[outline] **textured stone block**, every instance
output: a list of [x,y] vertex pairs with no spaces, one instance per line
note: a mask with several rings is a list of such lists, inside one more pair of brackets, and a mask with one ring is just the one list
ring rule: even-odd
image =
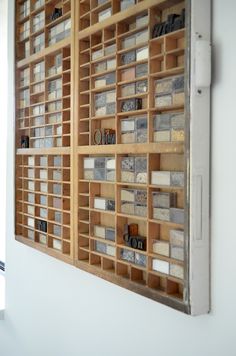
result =
[[113,228],[107,227],[105,233],[105,239],[111,241],[115,241],[115,229]]
[[115,114],[116,110],[116,104],[115,102],[113,103],[107,103],[106,108],[106,115],[110,115]]
[[121,86],[121,95],[122,97],[135,95],[135,83],[130,83],[132,84],[129,84]]
[[103,49],[98,49],[100,50],[97,50],[93,52],[92,53],[92,61],[96,60],[103,57],[104,56],[104,52]]
[[62,177],[62,173],[61,170],[53,170],[53,180],[61,181]]
[[125,49],[135,46],[136,42],[136,39],[134,34],[133,36],[125,37],[127,38],[123,39],[121,45],[122,45],[122,49]]
[[61,237],[61,226],[57,225],[53,225],[53,235],[60,237]]
[[54,167],[61,167],[62,163],[62,159],[61,156],[55,156],[54,155],[53,160]]
[[114,58],[107,60],[107,68],[105,69],[109,70],[117,68],[116,67],[116,59]]
[[147,205],[147,191],[145,190],[136,190],[135,195],[135,199],[136,203],[142,204],[143,205]]
[[162,114],[154,116],[154,130],[157,131],[170,130],[171,126],[171,118],[170,114]]
[[47,209],[43,208],[40,208],[40,217],[46,219],[47,219]]
[[182,261],[184,260],[184,251],[183,247],[175,246],[171,245],[171,249],[170,247],[171,253],[171,258],[172,258]]
[[138,116],[136,119],[136,130],[147,130],[147,117],[145,116]]
[[143,184],[147,183],[147,172],[136,172],[135,178],[135,182],[137,183],[141,183]]
[[184,278],[184,271],[183,266],[182,266],[176,264],[170,263],[170,275],[177,278],[182,279]]
[[30,215],[34,215],[34,206],[28,205],[27,208],[27,213]]
[[94,225],[94,236],[97,237],[105,239],[106,232],[106,228],[103,226],[98,225]]
[[107,106],[106,105],[106,93],[104,92],[102,93],[95,94],[94,98],[95,100],[95,108],[99,108]]
[[40,195],[40,204],[43,205],[47,205],[47,196],[43,195]]
[[106,93],[106,101],[107,105],[109,103],[114,103],[116,100],[116,92],[114,91],[109,91],[107,92]]
[[184,224],[184,209],[172,208],[170,210],[170,221],[177,224]]
[[172,78],[169,78],[165,79],[157,80],[155,84],[155,93],[158,94],[168,94],[172,93]]
[[126,144],[135,143],[136,141],[136,137],[135,132],[129,132],[127,133],[122,133],[121,136],[121,143]]
[[135,68],[133,67],[131,68],[126,69],[121,72],[121,81],[126,81],[135,79]]
[[53,194],[60,195],[62,194],[62,188],[61,184],[53,184]]
[[95,180],[99,180],[104,181],[106,178],[106,173],[105,168],[100,169],[98,168],[94,170],[94,178]]
[[57,250],[61,250],[62,248],[62,241],[61,240],[53,239],[52,246],[53,248]]
[[126,171],[122,171],[121,174],[121,181],[124,182],[131,183],[135,182],[135,174],[134,172]]
[[182,75],[178,76],[173,77],[173,82],[172,87],[174,92],[183,92],[184,90],[184,76]]
[[47,236],[42,234],[39,234],[39,243],[44,244],[44,246],[47,242]]
[[172,129],[171,132],[171,141],[176,142],[183,142],[185,139],[185,134],[184,130],[174,129]]
[[163,255],[167,257],[169,257],[169,252],[170,248],[169,243],[165,241],[155,240],[153,242],[153,252],[157,254]]
[[147,158],[142,156],[140,156],[135,157],[135,169],[136,173],[143,172],[147,172]]
[[111,211],[115,211],[115,200],[113,199],[107,199],[106,202],[106,210]]
[[121,170],[124,171],[129,171],[134,172],[135,170],[135,157],[123,157],[121,160]]
[[121,132],[134,132],[135,128],[135,120],[133,119],[124,119],[122,120],[121,121]]
[[155,271],[166,274],[169,274],[169,262],[158,259],[153,259],[152,262],[152,269]]
[[169,186],[171,181],[171,175],[169,171],[152,171],[151,174],[151,184],[154,185],[165,186]]
[[135,200],[135,191],[130,189],[121,189],[121,201],[132,202],[136,201]]
[[149,37],[149,35],[148,30],[143,30],[145,31],[141,31],[137,33],[136,34],[136,43],[137,45],[148,41]]
[[184,129],[185,125],[185,118],[184,113],[175,113],[177,114],[172,114],[171,117],[171,127],[174,129]]
[[28,181],[28,190],[30,190],[34,191],[35,189],[35,182],[31,181]]
[[115,170],[116,168],[116,163],[115,158],[111,157],[112,158],[106,158],[106,168],[110,170]]
[[138,216],[146,217],[147,215],[147,207],[143,205],[139,204],[135,204],[135,209],[134,214]]
[[171,172],[171,178],[170,182],[171,186],[182,187],[184,187],[184,172]]
[[28,237],[30,240],[34,240],[34,231],[32,230],[28,230]]
[[[59,198],[53,198],[53,207],[57,209],[61,209],[62,205],[62,200]],[[47,203],[43,204],[43,205],[47,205],[45,204]]]
[[137,130],[136,133],[136,142],[139,143],[143,143],[147,142],[147,129],[142,129],[144,130]]
[[136,53],[135,51],[132,51],[128,52],[124,54],[121,55],[121,61],[122,65],[125,65],[136,61]]
[[114,246],[108,245],[106,247],[106,254],[110,256],[115,257],[116,255],[116,248]]
[[106,86],[106,78],[104,77],[102,77],[95,80],[95,88],[100,88],[104,86]]
[[148,15],[140,15],[136,17],[136,25],[137,29],[138,27],[142,27],[148,24],[149,19]]
[[134,5],[135,5],[136,1],[135,3],[135,0],[121,0],[120,3],[121,11],[122,11]]
[[95,197],[94,200],[94,208],[97,209],[102,210],[106,210],[106,198]]
[[62,221],[62,213],[60,212],[55,211],[54,216],[55,223],[56,222],[61,223]]
[[170,211],[169,209],[157,208],[153,208],[153,218],[157,220],[170,221]]
[[105,169],[106,159],[105,157],[99,157],[95,158],[94,166],[95,170],[97,168],[101,169],[101,168]]
[[166,94],[164,95],[160,95],[155,97],[155,107],[162,107],[171,106],[172,104],[172,95]]
[[104,72],[107,68],[107,63],[105,62],[102,62],[98,63],[94,65],[95,70],[95,74],[96,73]]
[[35,194],[29,193],[28,194],[27,201],[30,203],[34,204],[35,202]]
[[121,205],[121,213],[130,215],[134,215],[135,213],[135,209],[134,211],[135,206],[134,203],[122,202]]
[[185,94],[183,93],[176,93],[174,94],[173,95],[173,105],[184,105],[185,99]]
[[116,52],[116,44],[111,44],[113,45],[106,46],[104,49],[104,55],[107,56]]
[[93,180],[94,178],[94,170],[89,169],[85,169],[87,170],[84,170],[84,179],[87,180]]
[[148,59],[149,55],[148,47],[143,47],[145,48],[141,48],[136,51],[136,60],[138,61]]
[[115,177],[116,175],[115,170],[107,170],[106,173],[106,180],[109,181],[115,181]]
[[171,139],[171,135],[170,131],[155,131],[154,134],[154,142],[169,142]]
[[130,98],[132,99],[128,99],[121,102],[121,111],[123,112],[127,112],[134,111],[142,109],[142,99],[140,98]]
[[43,180],[47,179],[48,175],[47,174],[47,170],[41,169],[40,170],[39,175],[40,179],[44,179]]
[[129,262],[134,263],[135,261],[135,253],[136,252],[125,249],[121,249],[120,251],[120,255],[121,259],[125,260]]
[[110,8],[106,9],[98,13],[98,22],[101,22],[105,20],[111,16],[112,16],[112,10],[113,9]]
[[136,94],[143,93],[147,92],[148,86],[148,84],[146,80],[142,81],[140,81],[136,82],[135,89]]
[[136,67],[136,76],[137,78],[145,76],[148,74],[148,67],[147,63],[143,63],[145,64],[138,64]]
[[[28,169],[28,173],[27,171],[28,175],[27,173],[28,178],[34,178],[34,169]],[[47,171],[46,170],[46,172],[47,172]]]
[[34,161],[35,163],[34,158],[35,157],[30,156],[28,158],[28,166],[34,166]]
[[176,193],[162,192],[153,192],[153,207],[160,208],[166,208],[175,207],[176,205]]
[[106,254],[106,249],[107,245],[104,243],[99,241],[95,241],[94,243],[94,247],[95,251],[100,252],[98,253]]
[[141,254],[137,252],[135,252],[135,264],[140,265],[138,266],[146,267],[147,259],[146,255]]
[[45,156],[41,156],[40,159],[40,166],[47,166],[47,157]]
[[170,230],[170,242],[171,244],[176,246],[183,247],[184,245],[184,231],[178,230]]

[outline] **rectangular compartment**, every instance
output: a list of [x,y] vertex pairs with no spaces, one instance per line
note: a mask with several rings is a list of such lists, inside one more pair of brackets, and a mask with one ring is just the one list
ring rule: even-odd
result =
[[180,76],[176,76],[163,79],[158,79],[155,84],[155,107],[159,108],[163,107],[174,106],[183,106],[184,104],[185,99],[184,90],[184,76],[182,75],[178,75]]
[[164,273],[162,274],[167,274],[167,276],[170,272],[170,266],[169,262],[163,260],[157,259],[153,259],[152,262],[152,269],[157,272]]
[[155,240],[153,240],[152,249],[154,253],[162,255],[168,257],[170,256],[170,246],[169,242],[165,241]]

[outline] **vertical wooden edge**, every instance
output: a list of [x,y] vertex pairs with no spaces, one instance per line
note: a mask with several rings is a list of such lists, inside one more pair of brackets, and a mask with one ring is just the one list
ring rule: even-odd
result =
[[[16,162],[17,142],[17,124],[16,126],[17,109],[16,111],[17,106],[18,94],[16,89],[17,87],[17,74],[16,76],[17,70],[17,53],[16,46],[13,46],[14,60],[14,79],[13,90],[15,98],[14,103],[15,106],[13,110],[13,120],[14,140],[14,146],[13,153],[14,155],[13,160],[15,177],[14,178],[14,205],[15,203],[14,210],[14,231],[16,234],[16,219],[17,199],[16,193],[17,179],[17,171]],[[13,5],[14,9],[14,32],[13,30],[14,36],[14,44],[16,43],[17,33],[16,35],[17,28],[16,24],[17,14],[17,4],[16,0],[15,0]]]
[[186,46],[185,57],[185,133],[185,148],[184,152],[185,160],[185,193],[184,191],[185,199],[185,214],[184,218],[185,224],[184,229],[185,233],[184,258],[186,262],[184,270],[184,295],[183,295],[185,303],[187,304],[190,311],[190,302],[189,279],[189,241],[190,225],[189,221],[190,205],[189,198],[190,200],[190,54],[190,46],[191,36],[190,32],[191,26],[191,1],[185,0],[186,15],[185,24],[186,28],[185,35]]
[[[191,312],[190,305],[189,274],[189,237],[190,229],[189,225],[190,197],[190,184],[189,180],[190,164],[190,125],[189,120],[186,120],[185,162],[185,176],[187,184],[185,190],[185,262],[184,296],[183,301],[174,299],[171,295],[164,295],[147,286],[144,286],[135,282],[135,278],[127,280],[111,273],[109,273],[102,268],[99,269],[90,263],[86,264],[78,259],[78,245],[79,241],[78,230],[79,190],[79,151],[78,147],[79,129],[79,79],[80,71],[79,40],[82,34],[79,32],[80,10],[79,0],[71,0],[71,33],[70,38],[71,60],[71,86],[70,119],[71,143],[67,154],[70,154],[70,181],[71,185],[70,196],[70,207],[71,211],[70,230],[70,255],[60,254],[47,247],[41,246],[35,242],[20,236],[15,236],[16,240],[47,254],[81,269],[127,289],[184,312],[188,314]],[[190,42],[191,38],[190,29],[190,25],[191,1],[184,0],[187,12],[186,37],[185,71],[187,80],[185,86],[185,113],[187,118],[190,118]],[[17,75],[15,75],[15,118],[14,122],[15,134],[15,172],[17,174],[16,165],[16,142],[17,138],[16,119],[17,112],[16,110],[18,97],[17,86]],[[150,214],[148,213],[146,229],[148,245],[148,252],[150,241]],[[143,1],[140,6],[146,9],[147,5],[155,6],[166,1],[160,0],[155,4],[153,0],[149,0],[145,5]],[[17,177],[15,173],[15,219],[15,232],[17,215],[16,213],[17,201],[16,189],[17,185]],[[151,95],[149,95],[147,106],[149,124],[150,124],[151,113],[149,109],[151,108]],[[115,183],[115,196],[118,200],[118,185]],[[159,153],[161,152],[147,151],[148,162],[150,162],[150,153]],[[117,157],[122,154],[118,152],[113,152],[116,158],[116,165],[118,161]],[[15,52],[15,73],[17,73],[17,58]],[[151,87],[152,80],[148,74],[148,86]],[[117,222],[118,216],[115,212],[115,226],[117,227]],[[118,132],[118,121],[116,115],[116,132]],[[148,59],[148,67],[150,72],[150,56]],[[115,265],[115,270],[119,260],[116,258]],[[88,29],[83,32],[90,36]],[[149,274],[148,263],[145,271]],[[126,14],[133,13],[130,9]],[[15,24],[15,39],[17,28]],[[151,169],[148,165],[148,175]],[[135,269],[135,266],[131,266],[130,269]],[[17,9],[15,5],[15,17]],[[120,19],[120,15],[114,17]],[[45,55],[39,57],[45,59]],[[116,245],[116,257],[118,250]],[[119,73],[117,67],[115,72]],[[149,135],[151,134],[149,125]],[[116,82],[116,91],[118,86]],[[106,256],[100,258],[103,260]]]
[[73,84],[71,90],[73,94],[72,98],[73,106],[72,104],[71,125],[72,132],[71,139],[71,162],[72,166],[71,175],[71,201],[72,211],[71,224],[72,229],[71,234],[73,242],[73,258],[75,262],[77,260],[78,252],[78,156],[77,152],[78,140],[78,116],[79,114],[78,109],[79,105],[78,102],[79,70],[78,72],[79,64],[78,34],[79,28],[79,5],[77,0],[71,0],[72,2],[71,10],[72,20],[72,30],[71,53],[72,64],[71,81]]

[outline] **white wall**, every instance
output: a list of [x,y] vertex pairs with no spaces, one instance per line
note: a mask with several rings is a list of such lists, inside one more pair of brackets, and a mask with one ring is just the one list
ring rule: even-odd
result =
[[[192,318],[108,283],[102,280],[41,254],[14,241],[13,230],[12,162],[13,158],[12,142],[13,138],[12,121],[12,95],[10,95],[10,104],[8,120],[9,128],[8,180],[7,235],[7,305],[5,321],[0,321],[0,356],[118,356],[122,355],[127,356],[236,356],[235,334],[236,324],[236,285],[235,281],[236,261],[235,207],[236,187],[235,181],[236,125],[235,105],[236,99],[236,61],[235,22],[236,4],[235,0],[214,0],[213,27],[215,54],[212,125],[212,311],[210,315]],[[10,14],[11,22],[14,14]]]

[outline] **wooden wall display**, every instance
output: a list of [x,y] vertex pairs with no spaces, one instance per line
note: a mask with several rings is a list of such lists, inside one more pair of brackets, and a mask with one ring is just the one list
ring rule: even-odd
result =
[[[132,0],[70,0],[16,0],[16,239],[46,253],[126,288],[185,312],[190,313],[189,297],[188,254],[188,193],[189,97],[188,88],[189,72],[186,49],[189,34],[186,5],[184,0]],[[163,23],[163,28],[157,27],[157,23]]]

